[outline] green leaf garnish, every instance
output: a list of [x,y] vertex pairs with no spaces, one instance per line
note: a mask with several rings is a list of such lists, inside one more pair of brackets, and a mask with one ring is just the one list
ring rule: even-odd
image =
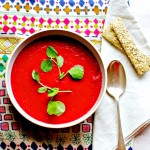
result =
[[73,79],[79,80],[83,78],[84,72],[84,67],[80,65],[75,65],[75,66],[71,68],[68,72],[71,76]]
[[64,58],[60,55],[57,57],[56,58],[58,67],[61,68],[62,67],[64,62]]
[[66,73],[62,72],[59,77],[59,79],[61,79],[66,75],[64,74]]
[[47,113],[50,115],[54,115],[59,116],[64,113],[66,108],[65,107],[64,103],[63,103],[60,101],[51,101],[53,100],[49,101],[47,108]]
[[40,67],[41,67],[41,69],[45,72],[49,72],[52,68],[52,60],[48,59],[47,60],[43,60]]
[[[48,46],[46,50],[46,54],[48,57],[49,58],[44,60],[41,62],[40,69],[41,67],[42,71],[47,72],[51,71],[53,67],[53,63],[55,63],[58,69],[59,73],[59,79],[62,79],[69,73],[72,78],[78,80],[82,79],[84,75],[84,67],[80,65],[76,65],[66,72],[65,74],[63,71],[62,73],[60,68],[64,65],[64,58],[60,55],[58,55],[58,53],[52,46]],[[45,85],[41,82],[40,81],[39,73],[37,71],[33,70],[32,73],[32,78],[39,83],[41,87],[39,88],[38,89],[38,93],[43,93],[47,92],[48,96],[48,97],[52,97],[48,104],[47,109],[47,113],[50,115],[55,115],[60,116],[63,112],[64,114],[65,108],[66,110],[64,103],[63,103],[60,101],[55,101],[52,100],[54,96],[58,94],[60,92],[73,92],[69,90],[59,90],[59,88],[55,87],[54,88],[50,87],[49,87]]]
[[38,93],[45,93],[47,90],[47,88],[45,87],[41,87],[38,89]]
[[37,71],[33,70],[32,73],[32,77],[35,81],[39,82],[40,80],[39,75]]
[[53,89],[49,89],[48,92],[48,96],[51,97],[52,97],[58,94],[59,90],[59,88],[51,88]]
[[56,50],[51,46],[49,46],[46,51],[47,56],[50,58],[56,58],[57,54],[58,54]]

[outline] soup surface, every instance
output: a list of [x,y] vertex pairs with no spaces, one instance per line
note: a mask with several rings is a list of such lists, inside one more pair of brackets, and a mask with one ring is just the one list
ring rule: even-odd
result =
[[[48,123],[55,124],[66,123],[77,119],[87,113],[92,107],[95,103],[99,95],[101,89],[102,81],[102,75],[97,61],[91,52],[84,46],[80,43],[72,39],[66,37],[58,36],[57,37],[53,36],[48,36],[50,37],[45,37],[37,40],[31,43],[22,50],[16,59],[12,69],[11,79],[12,89],[15,97],[17,101],[24,111],[34,118],[43,122]],[[53,63],[53,68],[50,72],[46,73],[40,69],[40,65],[43,59],[48,59],[46,54],[46,50],[48,46],[54,47],[57,51],[59,55],[63,56],[64,60],[64,64],[61,69],[62,72],[66,72],[75,65],[82,65],[84,68],[84,77],[80,80],[73,80],[68,73],[64,78],[60,80],[57,66]],[[33,80],[31,76],[32,70],[36,70],[39,72],[40,80],[44,85],[51,87],[57,87],[61,90],[71,90],[71,93],[60,93],[55,96],[53,100],[58,100],[63,102],[66,107],[66,111],[60,116],[48,115],[47,110],[47,105],[50,99],[47,95],[47,93],[41,94],[37,92],[37,91],[40,86],[37,82]]]

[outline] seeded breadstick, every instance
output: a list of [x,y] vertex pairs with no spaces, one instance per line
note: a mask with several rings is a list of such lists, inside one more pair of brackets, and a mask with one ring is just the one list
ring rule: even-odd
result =
[[123,51],[122,45],[121,44],[113,30],[111,29],[110,24],[104,31],[102,34],[102,36],[112,44],[115,46],[119,49]]
[[125,26],[123,24],[120,18],[117,18],[111,25],[120,42],[121,43],[124,50],[130,60],[136,71],[139,75],[141,75],[150,69],[150,58],[142,53],[140,50],[138,50],[134,42]]
[[147,60],[150,68],[150,57],[147,56]]
[[[113,30],[112,24],[110,24],[104,31],[102,34],[103,37],[108,41],[119,49],[123,51],[124,52],[125,52],[120,42],[121,41],[119,41],[117,36]],[[146,56],[145,56],[148,62],[148,63],[150,67],[150,57]]]

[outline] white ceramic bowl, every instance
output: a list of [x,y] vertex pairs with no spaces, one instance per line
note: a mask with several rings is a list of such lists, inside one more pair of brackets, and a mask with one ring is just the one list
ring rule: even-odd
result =
[[[40,31],[32,35],[25,39],[16,47],[11,56],[11,57],[8,62],[6,70],[6,85],[8,93],[9,96],[12,103],[19,113],[23,116],[28,120],[32,122],[37,125],[49,128],[63,128],[67,127],[72,126],[79,123],[83,121],[93,114],[99,106],[102,100],[104,94],[106,90],[106,81],[107,83],[106,72],[104,66],[103,61],[101,57],[99,52],[96,49],[91,42],[76,33],[70,32],[65,30],[57,29],[51,29],[53,30],[48,30]],[[20,106],[16,100],[13,93],[11,85],[11,73],[14,62],[18,55],[22,50],[25,46],[37,39],[47,36],[51,36],[52,35],[60,35],[72,38],[80,42],[88,48],[93,54],[97,60],[101,71],[102,73],[102,85],[101,90],[99,94],[99,96],[95,104],[94,105],[86,114],[74,121],[60,124],[51,124],[47,123],[37,120],[26,113]]]

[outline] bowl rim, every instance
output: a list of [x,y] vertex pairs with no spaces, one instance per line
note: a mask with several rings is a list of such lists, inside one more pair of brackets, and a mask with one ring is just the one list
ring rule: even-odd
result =
[[[80,123],[85,120],[89,117],[94,113],[101,103],[103,98],[106,91],[107,77],[105,66],[100,53],[95,47],[91,41],[80,35],[75,32],[70,31],[63,29],[50,29],[46,30],[42,30],[35,33],[22,40],[16,47],[13,51],[7,63],[6,72],[6,86],[7,92],[9,96],[11,102],[17,111],[25,118],[31,122],[37,125],[48,128],[64,128],[72,126],[77,124]],[[102,72],[102,85],[101,90],[97,99],[94,105],[90,108],[88,112],[79,118],[70,122],[63,123],[57,124],[52,124],[43,122],[36,119],[31,116],[25,112],[17,102],[13,94],[11,86],[11,72],[13,64],[18,55],[24,47],[30,43],[35,40],[39,38],[47,36],[51,36],[52,35],[60,35],[69,37],[74,39],[86,46],[93,54],[96,58],[99,64],[99,66]],[[100,62],[98,60],[99,58]]]

